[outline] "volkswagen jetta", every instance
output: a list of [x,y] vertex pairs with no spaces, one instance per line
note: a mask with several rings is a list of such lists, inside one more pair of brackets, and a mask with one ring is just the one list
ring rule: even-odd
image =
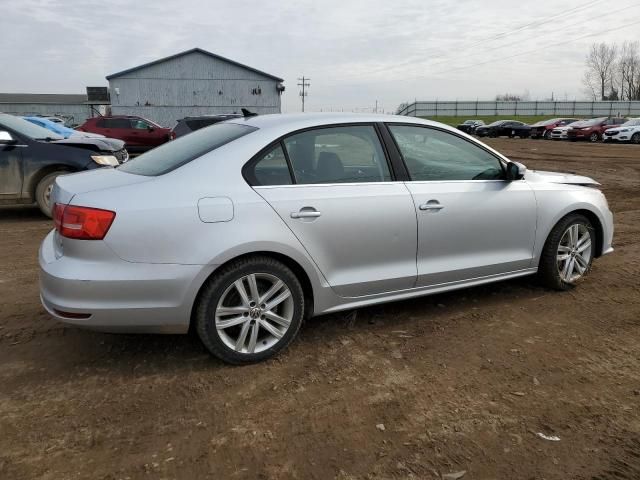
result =
[[229,363],[247,363],[267,359],[286,347],[294,339],[305,317],[414,297],[537,273],[545,285],[562,290],[573,287],[589,272],[593,259],[612,251],[612,215],[596,181],[580,175],[531,171],[469,136],[445,125],[413,118],[375,115],[304,114],[300,115],[270,115],[234,119],[208,127],[153,150],[118,167],[58,177],[53,191],[55,228],[44,240],[40,253],[42,303],[51,315],[66,323],[105,331],[174,333],[195,330],[211,353]]

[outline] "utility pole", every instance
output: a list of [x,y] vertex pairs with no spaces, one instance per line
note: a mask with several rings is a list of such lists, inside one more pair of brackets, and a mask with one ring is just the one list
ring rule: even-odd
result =
[[298,78],[299,83],[297,85],[302,88],[299,94],[301,98],[302,102],[302,112],[306,111],[305,110],[305,97],[308,96],[308,92],[306,90],[310,85],[310,78],[306,78],[303,76],[302,78]]

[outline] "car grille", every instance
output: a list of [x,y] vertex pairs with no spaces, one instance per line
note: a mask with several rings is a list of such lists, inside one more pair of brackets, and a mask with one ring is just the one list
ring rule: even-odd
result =
[[114,155],[121,164],[127,161],[129,156],[127,150],[124,148],[122,149],[114,152]]
[[616,131],[606,131],[605,130],[604,135],[609,136],[613,136],[618,134],[620,132]]

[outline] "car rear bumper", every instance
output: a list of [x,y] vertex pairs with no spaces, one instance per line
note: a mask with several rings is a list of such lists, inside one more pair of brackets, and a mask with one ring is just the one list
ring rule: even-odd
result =
[[55,235],[52,231],[42,243],[39,254],[40,272],[40,295],[43,306],[53,317],[64,323],[86,328],[117,333],[186,333],[189,327],[192,305],[200,287],[213,268],[198,265],[152,264],[125,262],[114,255],[93,259],[76,258],[56,255],[55,244]]

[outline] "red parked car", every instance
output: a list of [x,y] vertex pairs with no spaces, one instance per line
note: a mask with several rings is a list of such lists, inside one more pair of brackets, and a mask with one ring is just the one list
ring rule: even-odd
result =
[[556,118],[540,121],[531,125],[530,137],[536,139],[534,138],[539,138],[550,139],[552,130],[557,127],[564,126],[579,120],[574,118]]
[[621,125],[627,121],[627,118],[607,117],[599,117],[579,122],[579,124],[570,128],[567,132],[567,137],[570,141],[583,140],[588,140],[592,142],[596,142],[602,139],[604,130]]
[[134,116],[112,116],[108,117],[96,117],[88,119],[84,124],[77,128],[76,130],[101,134],[107,137],[112,138],[120,139],[125,142],[126,148],[129,152],[139,152],[148,150],[166,142],[172,139],[173,135],[170,129],[162,127],[150,120]]

